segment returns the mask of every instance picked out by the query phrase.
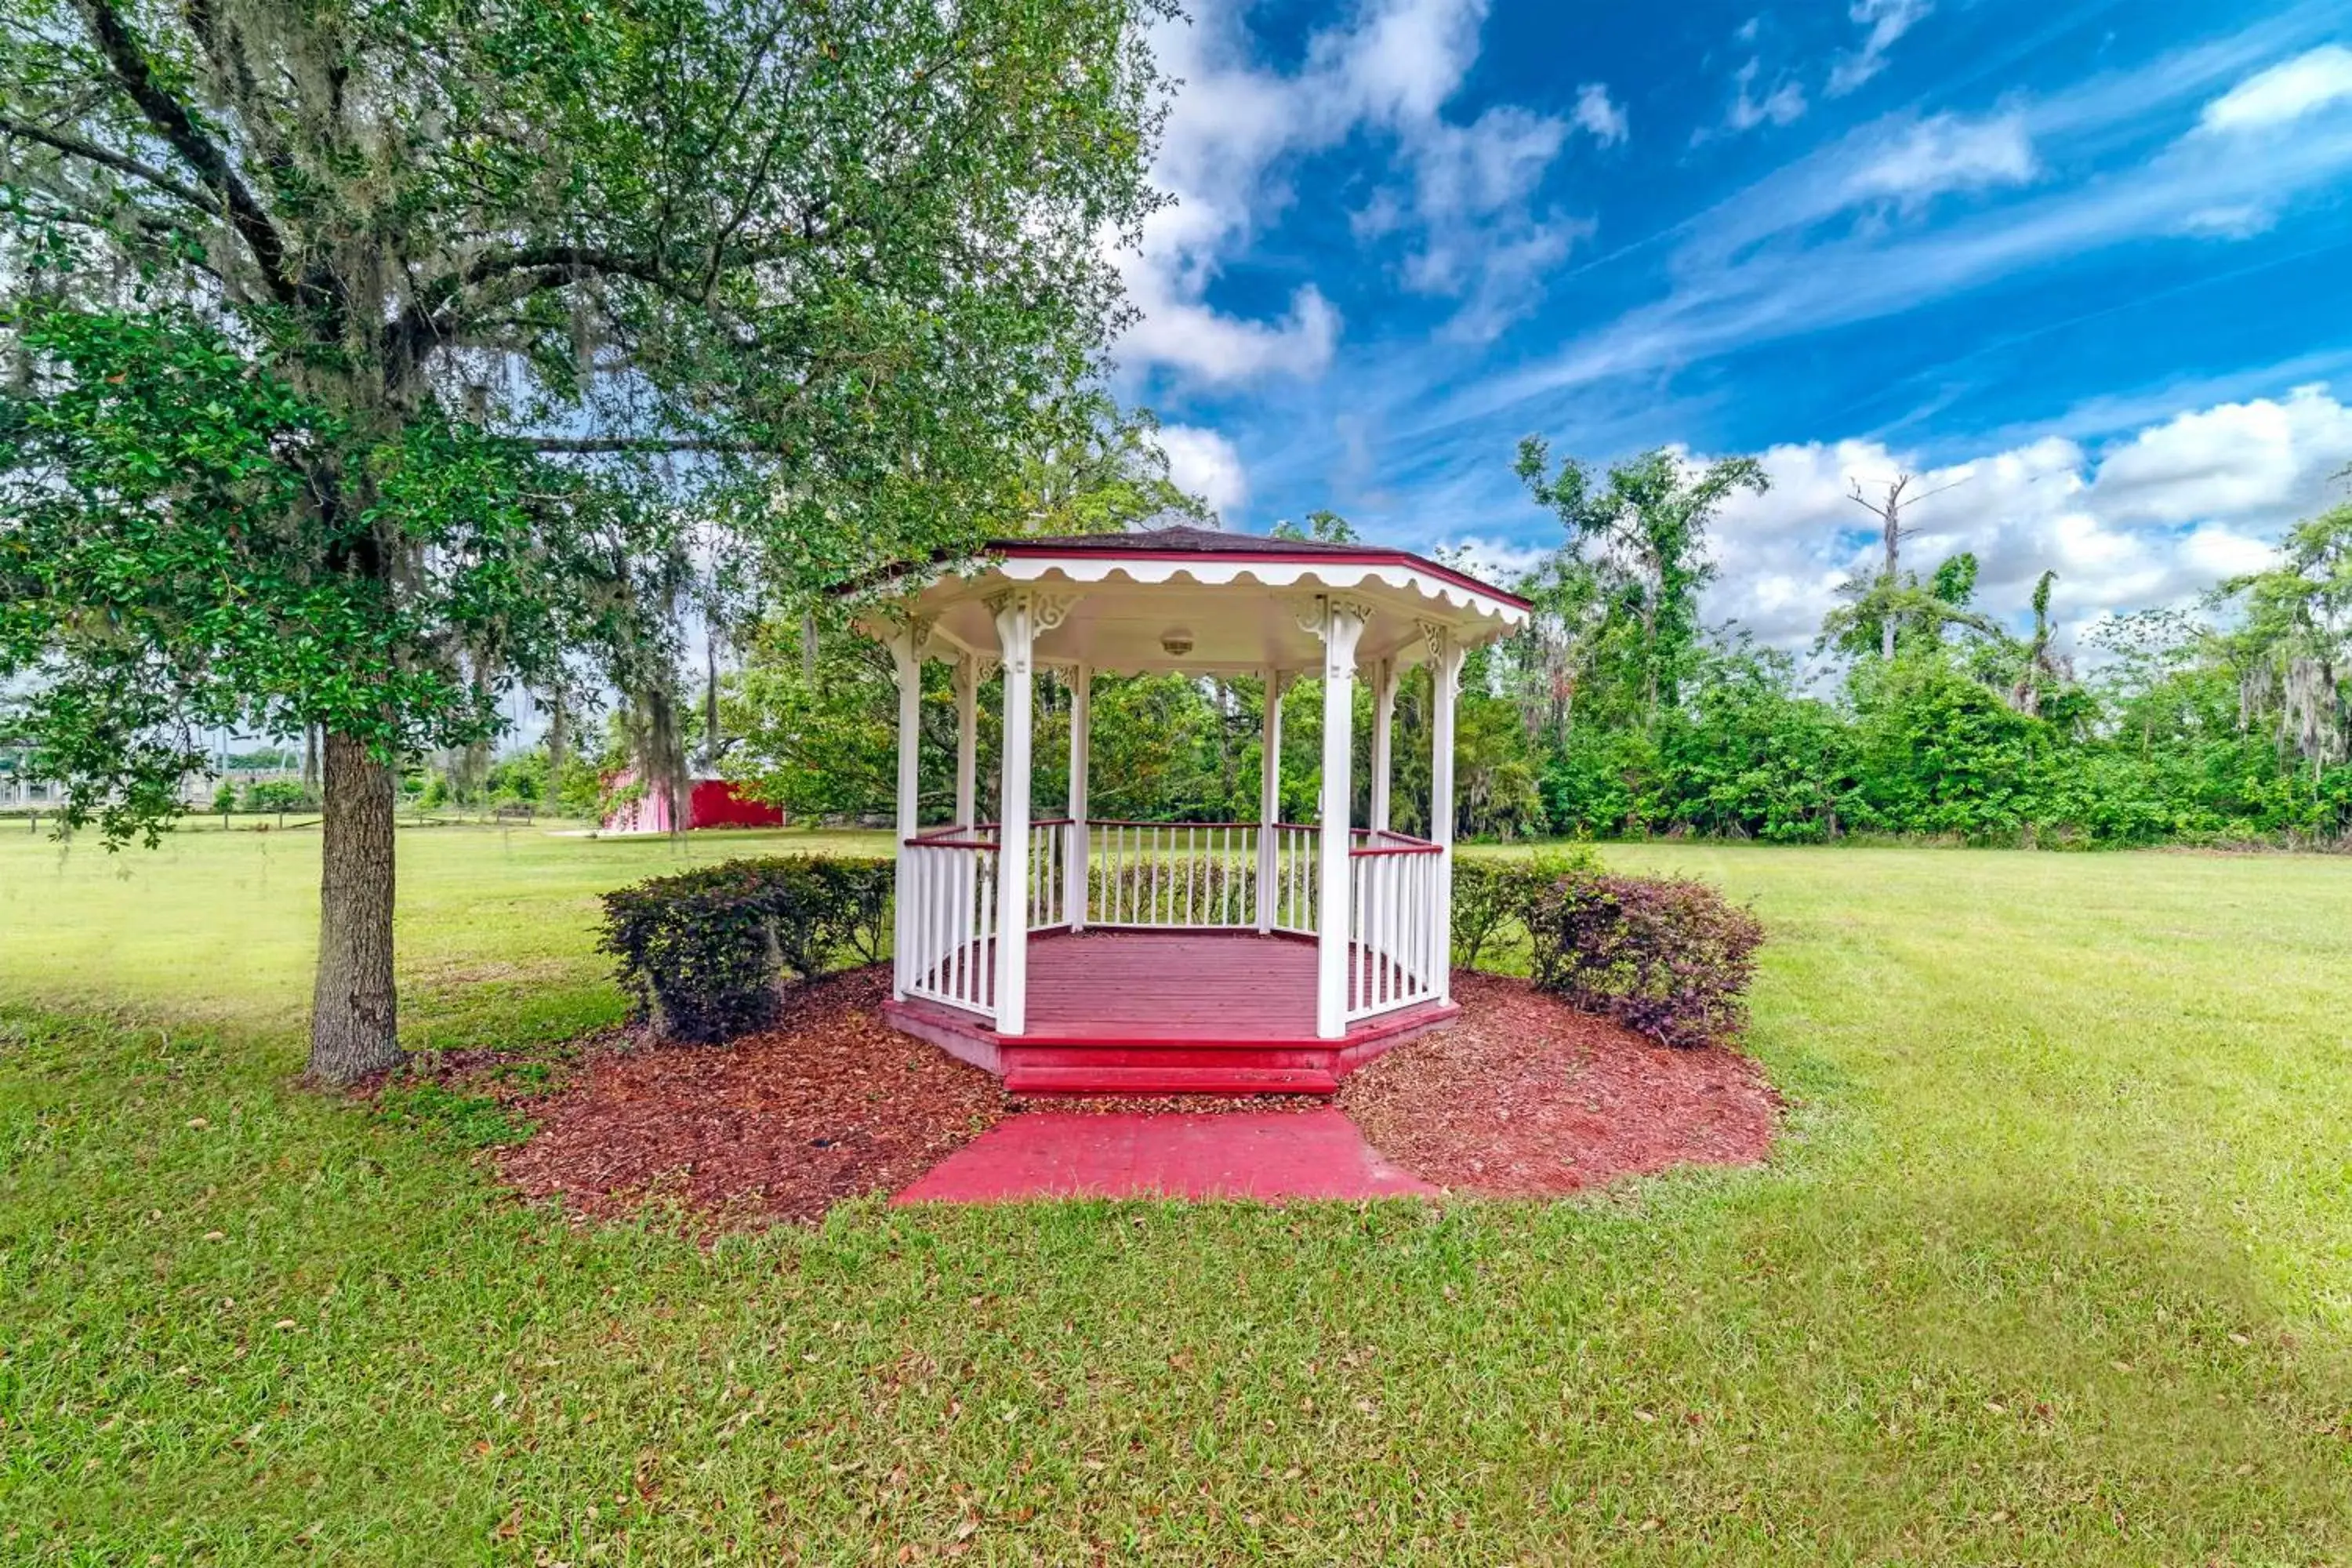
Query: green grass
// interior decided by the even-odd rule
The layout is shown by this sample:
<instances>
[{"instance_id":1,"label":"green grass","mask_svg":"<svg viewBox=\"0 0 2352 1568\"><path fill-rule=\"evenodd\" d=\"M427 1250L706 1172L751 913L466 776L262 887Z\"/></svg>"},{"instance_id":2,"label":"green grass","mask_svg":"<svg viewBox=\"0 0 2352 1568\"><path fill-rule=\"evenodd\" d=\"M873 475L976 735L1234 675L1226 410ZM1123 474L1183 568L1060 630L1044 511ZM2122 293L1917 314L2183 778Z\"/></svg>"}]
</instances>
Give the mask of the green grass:
<instances>
[{"instance_id":1,"label":"green grass","mask_svg":"<svg viewBox=\"0 0 2352 1568\"><path fill-rule=\"evenodd\" d=\"M1607 850L1617 866L1696 872L1755 902L1770 932L1751 1047L1796 1104L1769 1168L1653 1179L1584 1203L1288 1207L1098 1205L908 1214L855 1205L823 1228L697 1242L667 1225L586 1227L505 1198L471 1146L501 1135L478 1107L435 1101L387 1115L293 1090L316 838L188 833L153 857L0 840L0 1561L470 1562L928 1561L961 1547L967 1561L2308 1563L2352 1553L2352 861L1654 847ZM404 998L421 1044L559 1040L617 1014L588 936L596 890L677 864L670 845L446 826L402 833ZM794 835L693 841L705 859Z\"/></svg>"}]
</instances>

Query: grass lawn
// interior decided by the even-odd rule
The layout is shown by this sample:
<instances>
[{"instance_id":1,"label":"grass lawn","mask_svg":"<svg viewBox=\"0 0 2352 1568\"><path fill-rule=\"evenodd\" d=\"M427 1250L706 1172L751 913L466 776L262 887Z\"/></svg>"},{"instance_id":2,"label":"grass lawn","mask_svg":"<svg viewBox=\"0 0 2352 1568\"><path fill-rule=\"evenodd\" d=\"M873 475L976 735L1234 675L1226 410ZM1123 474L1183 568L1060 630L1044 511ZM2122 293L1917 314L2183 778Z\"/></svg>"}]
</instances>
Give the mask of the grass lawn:
<instances>
[{"instance_id":1,"label":"grass lawn","mask_svg":"<svg viewBox=\"0 0 2352 1568\"><path fill-rule=\"evenodd\" d=\"M293 1090L313 911L316 836L196 829L152 854L0 838L0 1562L762 1562L1025 1561L2313 1563L2352 1552L2352 860L1651 847L1607 850L1619 867L1698 873L1754 901L1770 933L1751 1047L1796 1105L1769 1167L1652 1179L1580 1203L1182 1207L1143 1204L900 1214L854 1205L824 1226L695 1243L662 1225L586 1228L508 1200L455 1137ZM402 831L404 1005L419 1045L563 1038L619 1012L589 937L596 891L680 863L673 846L450 826ZM695 859L785 844L885 844L749 833L692 841Z\"/></svg>"}]
</instances>

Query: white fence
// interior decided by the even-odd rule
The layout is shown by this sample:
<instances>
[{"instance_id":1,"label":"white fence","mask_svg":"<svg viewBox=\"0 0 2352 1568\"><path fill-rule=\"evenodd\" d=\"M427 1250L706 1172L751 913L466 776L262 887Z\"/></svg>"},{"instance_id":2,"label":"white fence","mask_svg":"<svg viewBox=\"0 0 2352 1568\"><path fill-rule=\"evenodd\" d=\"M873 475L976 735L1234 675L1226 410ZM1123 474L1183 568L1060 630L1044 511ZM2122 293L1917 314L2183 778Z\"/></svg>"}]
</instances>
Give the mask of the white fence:
<instances>
[{"instance_id":1,"label":"white fence","mask_svg":"<svg viewBox=\"0 0 2352 1568\"><path fill-rule=\"evenodd\" d=\"M1072 922L1067 908L1067 866L1075 852L1076 825L1068 819L1055 819L1033 823L1030 833L1026 907L1029 931L1065 928Z\"/></svg>"},{"instance_id":2,"label":"white fence","mask_svg":"<svg viewBox=\"0 0 2352 1568\"><path fill-rule=\"evenodd\" d=\"M1236 824L1145 823L1107 820L1089 823L1090 853L1087 923L1097 926L1165 929L1253 929L1256 928L1258 826Z\"/></svg>"},{"instance_id":3,"label":"white fence","mask_svg":"<svg viewBox=\"0 0 2352 1568\"><path fill-rule=\"evenodd\" d=\"M896 903L895 984L901 994L931 1000L993 1017L995 1005L997 880L1000 848L992 828L947 829L910 838L900 847Z\"/></svg>"},{"instance_id":4,"label":"white fence","mask_svg":"<svg viewBox=\"0 0 2352 1568\"><path fill-rule=\"evenodd\" d=\"M1449 955L1446 925L1446 858L1436 844L1395 834L1367 835L1350 849L1349 955L1345 1017L1351 1021L1440 997Z\"/></svg>"}]
</instances>

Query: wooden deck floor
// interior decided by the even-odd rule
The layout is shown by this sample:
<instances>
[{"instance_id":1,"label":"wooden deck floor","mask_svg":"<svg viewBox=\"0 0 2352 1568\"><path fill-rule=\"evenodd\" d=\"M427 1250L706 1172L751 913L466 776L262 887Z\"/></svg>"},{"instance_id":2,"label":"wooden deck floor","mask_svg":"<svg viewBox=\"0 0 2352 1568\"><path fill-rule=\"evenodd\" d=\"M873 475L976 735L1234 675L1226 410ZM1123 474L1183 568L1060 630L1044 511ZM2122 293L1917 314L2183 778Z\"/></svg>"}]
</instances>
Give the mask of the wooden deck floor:
<instances>
[{"instance_id":1,"label":"wooden deck floor","mask_svg":"<svg viewBox=\"0 0 2352 1568\"><path fill-rule=\"evenodd\" d=\"M1029 952L1027 1040L1121 1037L1174 1040L1276 1041L1315 1038L1316 946L1302 939L1246 933L1095 931L1032 937Z\"/></svg>"}]
</instances>

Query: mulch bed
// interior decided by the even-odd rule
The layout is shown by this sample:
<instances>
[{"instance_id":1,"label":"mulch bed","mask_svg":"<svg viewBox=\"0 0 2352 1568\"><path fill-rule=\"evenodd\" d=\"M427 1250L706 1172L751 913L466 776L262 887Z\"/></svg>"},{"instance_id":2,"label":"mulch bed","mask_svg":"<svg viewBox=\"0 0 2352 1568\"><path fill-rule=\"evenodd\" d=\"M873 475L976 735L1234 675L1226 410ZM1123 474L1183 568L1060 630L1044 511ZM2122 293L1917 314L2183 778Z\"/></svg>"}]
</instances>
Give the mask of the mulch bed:
<instances>
[{"instance_id":1,"label":"mulch bed","mask_svg":"<svg viewBox=\"0 0 2352 1568\"><path fill-rule=\"evenodd\" d=\"M1737 1164L1766 1158L1778 1101L1755 1063L1731 1050L1666 1048L1607 1020L1582 1014L1517 980L1457 971L1454 989L1463 1013L1451 1028L1404 1044L1360 1070L1344 1082L1338 1101L1381 1152L1424 1179L1455 1191L1492 1195L1553 1195L1680 1163Z\"/></svg>"},{"instance_id":2,"label":"mulch bed","mask_svg":"<svg viewBox=\"0 0 2352 1568\"><path fill-rule=\"evenodd\" d=\"M614 1218L667 1202L723 1223L814 1222L845 1198L899 1190L1003 1116L1020 1110L993 1078L882 1023L888 972L875 966L798 989L773 1029L717 1047L663 1044L629 1030L585 1041L585 1058L550 1094L519 1097L536 1130L497 1157L503 1179L528 1197L558 1199L575 1215ZM1755 1064L1730 1050L1672 1050L1535 991L1524 982L1457 972L1461 1017L1450 1029L1403 1044L1348 1079L1337 1100L1380 1152L1425 1180L1462 1194L1549 1196L1680 1163L1742 1164L1765 1158L1778 1102ZM1308 1110L1325 1102L1310 1097L1037 1100L1030 1108L1059 1111ZM436 1075L470 1083L488 1066L451 1055Z\"/></svg>"},{"instance_id":3,"label":"mulch bed","mask_svg":"<svg viewBox=\"0 0 2352 1568\"><path fill-rule=\"evenodd\" d=\"M878 1009L887 992L887 970L871 967L799 988L773 1029L719 1047L637 1043L593 1053L578 1083L529 1108L538 1125L529 1141L502 1152L502 1178L530 1197L558 1197L576 1211L596 1215L625 1215L657 1198L733 1219L814 1221L839 1201L867 1193L898 1191L996 1120L1005 1108L996 1079L884 1026Z\"/></svg>"}]
</instances>

